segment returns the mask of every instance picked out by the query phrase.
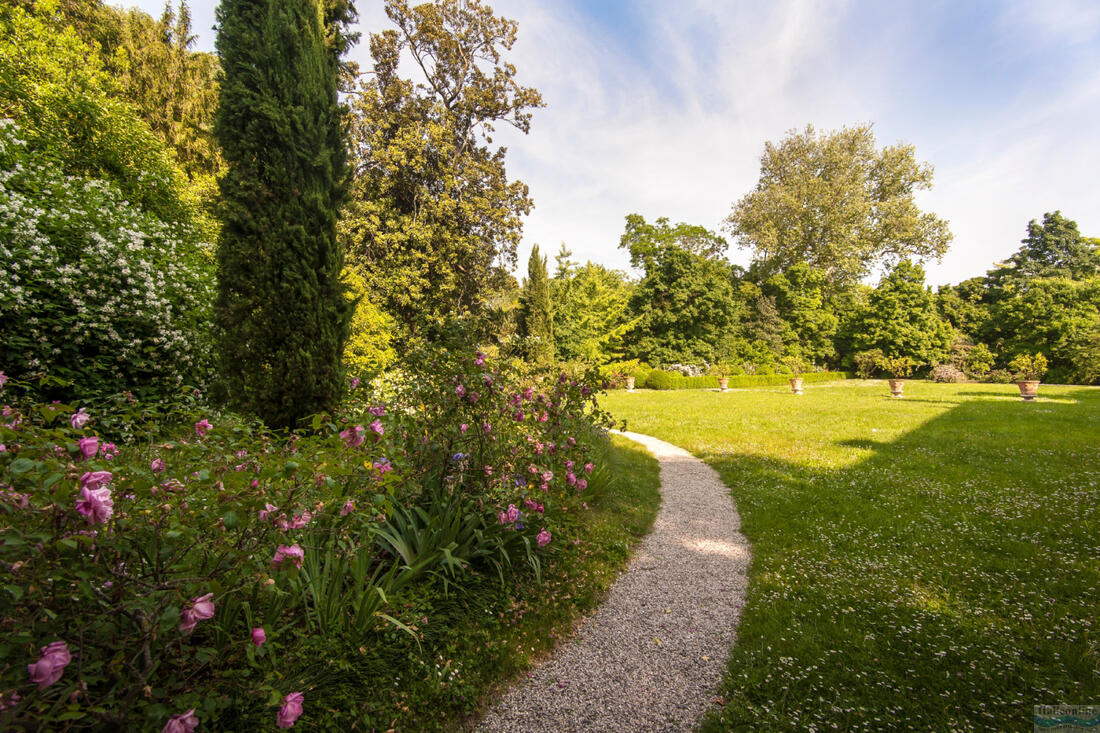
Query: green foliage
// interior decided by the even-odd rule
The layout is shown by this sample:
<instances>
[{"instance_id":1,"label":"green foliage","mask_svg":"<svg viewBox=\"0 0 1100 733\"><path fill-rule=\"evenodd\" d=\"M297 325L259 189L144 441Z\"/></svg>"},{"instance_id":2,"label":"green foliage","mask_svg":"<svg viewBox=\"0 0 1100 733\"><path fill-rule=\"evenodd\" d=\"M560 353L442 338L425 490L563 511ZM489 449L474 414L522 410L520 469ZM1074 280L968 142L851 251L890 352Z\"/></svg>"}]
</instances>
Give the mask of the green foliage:
<instances>
[{"instance_id":1,"label":"green foliage","mask_svg":"<svg viewBox=\"0 0 1100 733\"><path fill-rule=\"evenodd\" d=\"M1019 354L1010 361L1008 367L1018 379L1025 380L1038 380L1047 370L1048 362L1045 356L1041 352L1033 354Z\"/></svg>"},{"instance_id":2,"label":"green foliage","mask_svg":"<svg viewBox=\"0 0 1100 733\"><path fill-rule=\"evenodd\" d=\"M310 701L340 696L329 665L316 663L322 638L339 666L363 658L361 647L416 655L356 673L371 680L366 697L392 717L400 702L389 699L394 670L433 661L448 645L420 628L441 579L450 598L491 591L493 606L503 612L518 584L534 583L537 598L546 592L528 566L547 568L542 558L572 545L586 501L597 501L606 475L599 469L597 421L607 424L593 397L595 374L551 374L502 368L477 355L439 349L421 356L390 397L360 391L331 418L317 416L308 432L286 436L232 416L200 411L193 399L174 408L168 422L121 431L135 439L108 446L104 428L136 419L91 403L81 426L72 405L35 403L17 398L26 385L11 379L0 391L10 404L0 425L0 519L4 532L0 561L14 580L0 587L0 615L21 621L0 643L4 659L27 660L0 670L0 688L22 698L4 712L6 725L57 727L69 717L86 725L160 729L170 715L195 707L200 719L247 731L269 723L283 694L304 689ZM39 691L26 675L40 648L56 640L68 644L74 662L58 682ZM308 719L340 730L368 714L359 698L338 709L307 703ZM80 510L90 479L98 478L112 503L111 512L91 519ZM213 607L191 631L182 626L189 608L208 593ZM511 503L528 515L515 523L499 518ZM64 702L78 691L96 704L72 708ZM259 649L249 639L255 627L264 628L268 641ZM470 602L474 624L487 620L476 596ZM280 559L280 550L301 548L301 560ZM456 709L470 711L477 699L466 697ZM536 541L545 528L548 548ZM414 557L403 542L418 543Z\"/></svg>"},{"instance_id":3,"label":"green foliage","mask_svg":"<svg viewBox=\"0 0 1100 733\"><path fill-rule=\"evenodd\" d=\"M884 356L879 361L878 366L883 370L897 379L905 378L910 376L919 363L907 356L896 356L892 357Z\"/></svg>"},{"instance_id":4,"label":"green foliage","mask_svg":"<svg viewBox=\"0 0 1100 733\"><path fill-rule=\"evenodd\" d=\"M634 287L623 273L589 262L580 267L568 266L562 267L560 253L559 266L551 283L554 318L554 335L558 356L563 359L599 364L616 359L623 353L623 336L632 326L635 320L628 317L627 306ZM563 249L563 253L567 258L568 252Z\"/></svg>"},{"instance_id":5,"label":"green foliage","mask_svg":"<svg viewBox=\"0 0 1100 733\"><path fill-rule=\"evenodd\" d=\"M870 124L820 135L810 125L801 133L792 130L780 144L766 143L757 188L737 202L726 222L741 247L753 249L763 271L771 273L784 271L797 263L807 263L822 272L831 290L857 282L880 263L892 264L910 257L942 257L952 239L946 222L916 207L914 193L932 188L933 166L917 162L912 145L896 145L878 149Z\"/></svg>"},{"instance_id":6,"label":"green foliage","mask_svg":"<svg viewBox=\"0 0 1100 733\"><path fill-rule=\"evenodd\" d=\"M632 266L648 270L662 257L664 251L669 247L674 247L706 259L715 259L723 255L728 245L722 237L700 226L683 223L672 225L667 217L659 217L654 224L648 224L640 214L629 214L626 218L625 230L620 240L620 248L629 250Z\"/></svg>"},{"instance_id":7,"label":"green foliage","mask_svg":"<svg viewBox=\"0 0 1100 733\"><path fill-rule=\"evenodd\" d=\"M879 369L885 356L881 350L876 348L864 351L858 352L853 357L857 373L861 378L866 379L873 377L877 369Z\"/></svg>"},{"instance_id":8,"label":"green foliage","mask_svg":"<svg viewBox=\"0 0 1100 733\"><path fill-rule=\"evenodd\" d=\"M551 288L547 268L546 258L540 255L538 245L533 245L528 264L528 276L524 283L520 298L519 321L519 335L525 340L526 356L531 362L538 364L549 364L555 357L554 316L551 301Z\"/></svg>"},{"instance_id":9,"label":"green foliage","mask_svg":"<svg viewBox=\"0 0 1100 733\"><path fill-rule=\"evenodd\" d=\"M393 320L372 301L366 279L356 265L345 266L343 274L349 300L356 303L355 310L350 323L349 334L343 356L346 369L356 376L372 376L380 372L396 360L396 352L392 345Z\"/></svg>"},{"instance_id":10,"label":"green foliage","mask_svg":"<svg viewBox=\"0 0 1100 733\"><path fill-rule=\"evenodd\" d=\"M80 39L72 27L65 27L50 16L41 17L9 5L0 10L0 118L10 118L19 123L29 150L53 161L65 174L106 181L119 188L126 200L160 220L205 229L210 225L202 219L198 200L188 192L184 176L175 166L172 154L131 105L119 98L122 94L115 80L109 75L98 52Z\"/></svg>"},{"instance_id":11,"label":"green foliage","mask_svg":"<svg viewBox=\"0 0 1100 733\"><path fill-rule=\"evenodd\" d=\"M619 247L630 248L632 259L645 267L645 276L635 288L630 301L630 310L638 318L624 339L628 356L660 363L690 363L715 360L735 323L739 311L732 284L732 273L727 262L694 251L713 252L712 244L719 238L698 228L682 224L672 229L662 218L656 227L650 227L637 215L627 216L627 228ZM651 237L650 230L657 233Z\"/></svg>"},{"instance_id":12,"label":"green foliage","mask_svg":"<svg viewBox=\"0 0 1100 733\"><path fill-rule=\"evenodd\" d=\"M652 370L635 386L658 390L713 389L718 387L718 375L684 376L678 373L659 370ZM729 377L728 388L748 389L758 387L787 386L791 375L787 374L734 375ZM804 384L821 383L847 379L851 376L844 372L810 372L797 375L804 379Z\"/></svg>"},{"instance_id":13,"label":"green foliage","mask_svg":"<svg viewBox=\"0 0 1100 733\"><path fill-rule=\"evenodd\" d=\"M828 286L826 273L803 262L799 262L767 279L761 286L762 294L774 299L775 308L794 338L787 337L784 346L812 364L825 365L837 363L837 354L834 341L840 321L825 297Z\"/></svg>"},{"instance_id":14,"label":"green foliage","mask_svg":"<svg viewBox=\"0 0 1100 733\"><path fill-rule=\"evenodd\" d=\"M262 418L271 427L289 427L305 416L331 408L342 391L341 361L352 311L340 280L344 253L336 238L336 217L346 195L347 168L341 107L337 98L338 53L330 48L315 0L250 2L228 0L220 5L218 48L225 70L216 129L229 170L221 182L223 221L218 257L218 294L215 317L224 394L231 405ZM351 17L333 18L331 26L340 29Z\"/></svg>"},{"instance_id":15,"label":"green foliage","mask_svg":"<svg viewBox=\"0 0 1100 733\"><path fill-rule=\"evenodd\" d=\"M371 35L370 48L373 72L353 99L350 127L354 179L351 204L340 225L352 260L362 266L379 304L397 319L405 343L431 337L453 316L483 313L489 293L499 288L515 258L524 216L532 208L526 184L507 179L504 147L493 147L492 127L503 122L527 133L532 109L542 105L538 91L517 85L515 67L504 58L516 40L517 23L498 17L478 1L438 0L413 6L404 0L387 0L384 9L396 28ZM417 81L399 75L404 63L417 71Z\"/></svg>"},{"instance_id":16,"label":"green foliage","mask_svg":"<svg viewBox=\"0 0 1100 733\"><path fill-rule=\"evenodd\" d=\"M1073 279L1084 279L1100 275L1100 247L1096 241L1085 238L1080 233L1075 222L1062 216L1060 211L1044 214L1042 224L1033 219L1027 226L1027 237L1022 240L1022 247L1001 267L990 272L991 285L995 287L1002 286L1007 282L1040 278L1059 277Z\"/></svg>"},{"instance_id":17,"label":"green foliage","mask_svg":"<svg viewBox=\"0 0 1100 733\"><path fill-rule=\"evenodd\" d=\"M861 351L878 348L888 357L907 357L920 364L933 364L945 361L953 339L952 328L938 316L934 294L924 286L924 270L918 265L902 260L882 280L877 288L870 293L866 309L855 317L851 326L853 333L852 341L855 349Z\"/></svg>"},{"instance_id":18,"label":"green foliage","mask_svg":"<svg viewBox=\"0 0 1100 733\"><path fill-rule=\"evenodd\" d=\"M994 366L996 359L994 353L984 344L977 344L967 351L963 364L965 371L969 374L976 377L981 377L988 373Z\"/></svg>"},{"instance_id":19,"label":"green foliage","mask_svg":"<svg viewBox=\"0 0 1100 733\"><path fill-rule=\"evenodd\" d=\"M52 381L35 388L40 394L67 399L80 399L138 388L168 396L184 383L203 383L210 375L209 302L213 293L212 253L196 241L194 232L176 222L166 222L128 202L113 182L64 174L46 152L29 148L21 125L0 119L0 259L9 278L0 295L0 368L12 377L29 380L49 375Z\"/></svg>"}]
</instances>

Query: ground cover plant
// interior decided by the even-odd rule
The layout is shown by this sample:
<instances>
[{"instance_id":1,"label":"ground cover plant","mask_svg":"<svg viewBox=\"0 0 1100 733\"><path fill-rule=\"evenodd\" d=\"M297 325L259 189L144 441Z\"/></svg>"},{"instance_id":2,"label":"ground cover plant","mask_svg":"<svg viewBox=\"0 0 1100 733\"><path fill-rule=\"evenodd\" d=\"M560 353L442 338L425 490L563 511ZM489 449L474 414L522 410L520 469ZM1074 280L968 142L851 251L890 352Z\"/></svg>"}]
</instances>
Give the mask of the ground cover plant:
<instances>
[{"instance_id":1,"label":"ground cover plant","mask_svg":"<svg viewBox=\"0 0 1100 733\"><path fill-rule=\"evenodd\" d=\"M419 703L446 688L451 716L472 713L482 689L547 645L571 613L573 599L590 605L646 516L607 527L626 507L609 481L591 375L536 371L470 353L433 349L404 372L372 387L352 383L350 398L332 415L318 415L294 434L278 433L209 407L196 394L186 393L170 413L120 399L119 405L40 404L25 396L33 386L0 375L4 414L0 424L0 557L7 579L0 593L4 660L0 680L4 725L159 727L191 719L246 728L302 720L322 728L375 727L426 710ZM398 685L406 703L393 698L392 680L412 665L423 678L424 654L474 654L450 629L480 627L469 615L499 607L498 632L479 637L478 653L507 639L523 608L546 623L520 627L524 648L510 646L456 695L441 679ZM655 469L647 464L631 473L652 476L638 485L654 493ZM639 463L616 447L615 462Z\"/></svg>"},{"instance_id":2,"label":"ground cover plant","mask_svg":"<svg viewBox=\"0 0 1100 733\"><path fill-rule=\"evenodd\" d=\"M829 729L1016 730L1029 727L1034 704L1097 702L1100 697L1100 652L1097 645L1097 591L1100 587L1100 461L1100 390L1044 385L1036 404L1022 403L1014 386L908 382L904 400L891 400L884 382L809 385L801 398L777 388L719 394L704 391L612 393L604 404L630 427L687 448L715 467L730 487L754 551L748 597L726 678L704 730Z\"/></svg>"}]
</instances>

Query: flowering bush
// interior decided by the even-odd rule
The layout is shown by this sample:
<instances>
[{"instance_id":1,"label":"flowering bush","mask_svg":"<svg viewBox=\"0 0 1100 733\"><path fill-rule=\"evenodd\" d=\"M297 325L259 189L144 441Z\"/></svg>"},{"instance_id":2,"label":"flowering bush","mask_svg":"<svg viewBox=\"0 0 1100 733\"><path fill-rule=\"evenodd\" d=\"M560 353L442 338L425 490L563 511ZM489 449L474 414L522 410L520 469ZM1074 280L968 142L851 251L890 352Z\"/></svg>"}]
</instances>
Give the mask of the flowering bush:
<instances>
[{"instance_id":1,"label":"flowering bush","mask_svg":"<svg viewBox=\"0 0 1100 733\"><path fill-rule=\"evenodd\" d=\"M6 278L0 290L0 342L6 344L0 367L13 376L25 378L48 374L79 386L79 394L119 392L141 383L163 393L180 385L204 378L209 368L208 311L213 292L212 259L206 245L194 244L195 235L184 226L165 223L127 202L113 184L101 180L63 175L53 160L28 148L16 123L0 119L0 257ZM58 396L74 396L72 389L59 391Z\"/></svg>"},{"instance_id":2,"label":"flowering bush","mask_svg":"<svg viewBox=\"0 0 1100 733\"><path fill-rule=\"evenodd\" d=\"M936 382L947 383L960 383L966 381L966 374L954 366L949 364L937 364L932 367L929 375L932 380Z\"/></svg>"},{"instance_id":3,"label":"flowering bush","mask_svg":"<svg viewBox=\"0 0 1100 733\"><path fill-rule=\"evenodd\" d=\"M0 565L9 581L0 589L1 652L6 660L21 660L0 670L0 724L49 726L65 717L87 723L190 730L196 721L236 721L247 729L266 719L286 728L310 713L310 694L320 682L301 643L309 639L347 639L356 646L388 628L415 635L415 610L414 582L460 587L465 577L512 574L569 538L594 470L590 446L603 414L594 403L592 375L538 374L489 364L482 354L428 353L401 379L392 380L387 400L361 384L336 415L318 415L306 434L279 435L226 414L196 413L170 427L165 439L115 445L101 435L97 407L26 403L4 407L0 427ZM407 555L393 542L405 516L417 516L416 541L430 535L438 540Z\"/></svg>"}]
</instances>

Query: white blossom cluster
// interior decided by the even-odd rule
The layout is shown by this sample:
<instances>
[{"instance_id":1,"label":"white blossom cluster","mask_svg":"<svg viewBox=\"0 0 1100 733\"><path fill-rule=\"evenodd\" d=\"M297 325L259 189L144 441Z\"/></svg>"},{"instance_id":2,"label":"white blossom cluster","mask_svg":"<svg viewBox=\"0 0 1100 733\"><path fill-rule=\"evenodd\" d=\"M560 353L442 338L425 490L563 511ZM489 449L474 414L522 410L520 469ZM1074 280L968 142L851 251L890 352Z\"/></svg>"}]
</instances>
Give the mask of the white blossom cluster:
<instances>
[{"instance_id":1,"label":"white blossom cluster","mask_svg":"<svg viewBox=\"0 0 1100 733\"><path fill-rule=\"evenodd\" d=\"M4 343L0 366L10 374L46 373L87 382L81 386L92 389L121 389L148 383L172 385L201 376L209 362L209 312L213 294L213 247L195 241L195 235L183 225L163 222L126 201L111 182L64 175L52 161L35 154L19 137L19 125L5 119L0 126L0 343Z\"/></svg>"}]
</instances>

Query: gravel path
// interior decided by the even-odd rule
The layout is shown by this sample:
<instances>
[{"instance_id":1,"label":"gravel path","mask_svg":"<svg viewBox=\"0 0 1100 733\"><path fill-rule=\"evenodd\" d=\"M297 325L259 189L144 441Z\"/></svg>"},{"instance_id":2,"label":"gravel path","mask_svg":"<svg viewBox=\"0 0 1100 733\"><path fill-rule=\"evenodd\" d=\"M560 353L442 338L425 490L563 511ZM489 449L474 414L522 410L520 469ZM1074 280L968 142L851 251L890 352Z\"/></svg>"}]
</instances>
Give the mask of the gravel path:
<instances>
[{"instance_id":1,"label":"gravel path","mask_svg":"<svg viewBox=\"0 0 1100 733\"><path fill-rule=\"evenodd\" d=\"M514 687L486 714L479 731L691 731L711 703L733 642L745 591L750 552L728 489L710 467L680 448L643 434L623 433L643 445L659 460L663 502L651 533L643 539L628 568L613 585L607 600L548 662L533 671L525 682Z\"/></svg>"}]
</instances>

